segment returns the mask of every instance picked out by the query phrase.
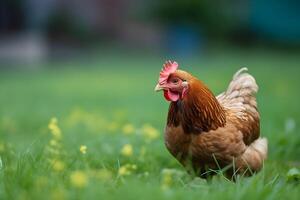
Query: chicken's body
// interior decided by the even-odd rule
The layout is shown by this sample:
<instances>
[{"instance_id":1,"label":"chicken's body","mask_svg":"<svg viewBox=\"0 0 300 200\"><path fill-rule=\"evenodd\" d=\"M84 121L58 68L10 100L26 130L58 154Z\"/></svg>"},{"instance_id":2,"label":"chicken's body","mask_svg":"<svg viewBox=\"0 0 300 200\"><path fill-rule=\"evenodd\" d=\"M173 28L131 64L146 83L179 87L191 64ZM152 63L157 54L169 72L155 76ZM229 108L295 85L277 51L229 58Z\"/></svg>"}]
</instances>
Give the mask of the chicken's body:
<instances>
[{"instance_id":1,"label":"chicken's body","mask_svg":"<svg viewBox=\"0 0 300 200\"><path fill-rule=\"evenodd\" d=\"M259 138L260 133L259 116L255 95L258 89L255 79L247 73L245 68L237 72L234 76L227 90L223 93L216 97L212 93L201 81L186 72L179 70L174 71L171 76L179 77L184 81L188 81L188 92L180 99L171 102L168 115L167 125L165 131L165 143L167 148L173 156L177 158L181 164L201 177L206 177L212 171L221 169L228 167L225 173L229 178L236 174L245 174L249 175L260 170L267 155L267 140L263 138Z\"/></svg>"}]
</instances>

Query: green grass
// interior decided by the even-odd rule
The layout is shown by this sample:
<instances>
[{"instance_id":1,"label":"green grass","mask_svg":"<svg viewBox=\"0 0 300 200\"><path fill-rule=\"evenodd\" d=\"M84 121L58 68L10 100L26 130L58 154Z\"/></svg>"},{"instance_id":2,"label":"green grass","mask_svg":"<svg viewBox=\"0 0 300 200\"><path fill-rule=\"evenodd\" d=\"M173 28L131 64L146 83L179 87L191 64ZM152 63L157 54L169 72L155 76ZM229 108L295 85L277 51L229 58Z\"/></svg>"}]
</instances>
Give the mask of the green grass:
<instances>
[{"instance_id":1,"label":"green grass","mask_svg":"<svg viewBox=\"0 0 300 200\"><path fill-rule=\"evenodd\" d=\"M299 107L300 59L297 55L288 53L256 51L235 51L231 52L227 51L218 51L209 53L202 58L187 59L177 59L183 68L201 79L217 94L226 88L234 72L245 64L256 78L260 88L258 96L259 108L261 112L261 134L269 139L269 157L262 171L251 178L241 178L235 183L229 182L220 175L209 182L189 176L180 165L165 149L163 141L163 132L168 106L161 94L156 94L153 90L157 80L160 67L164 59L157 56L105 55L98 59L50 64L51 69L45 67L35 71L2 71L0 75L0 154L1 158L0 169L0 199L154 199L298 199L300 195L300 181L288 181L287 172L292 168L299 168L300 164ZM48 125L52 117L57 117L62 136L60 140L52 135ZM151 139L142 131L146 123L155 129L150 129L150 134L158 130L160 137ZM120 153L125 144L132 145L134 153L130 156L125 156ZM124 134L123 128L127 123L135 127L132 134ZM118 174L120 168L125 166L130 174L122 176ZM80 145L88 146L86 154L79 152Z\"/></svg>"}]
</instances>

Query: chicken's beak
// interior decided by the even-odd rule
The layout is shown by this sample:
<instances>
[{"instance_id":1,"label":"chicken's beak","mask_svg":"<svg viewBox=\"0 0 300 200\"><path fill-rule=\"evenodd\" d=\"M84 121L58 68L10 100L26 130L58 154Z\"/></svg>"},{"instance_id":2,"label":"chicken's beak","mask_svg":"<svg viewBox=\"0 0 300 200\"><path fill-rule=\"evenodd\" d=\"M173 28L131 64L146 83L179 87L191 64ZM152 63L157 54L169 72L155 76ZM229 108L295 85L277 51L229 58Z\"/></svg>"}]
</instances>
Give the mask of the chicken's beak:
<instances>
[{"instance_id":1,"label":"chicken's beak","mask_svg":"<svg viewBox=\"0 0 300 200\"><path fill-rule=\"evenodd\" d=\"M163 85L157 84L154 90L156 92L160 91L164 89L162 86Z\"/></svg>"}]
</instances>

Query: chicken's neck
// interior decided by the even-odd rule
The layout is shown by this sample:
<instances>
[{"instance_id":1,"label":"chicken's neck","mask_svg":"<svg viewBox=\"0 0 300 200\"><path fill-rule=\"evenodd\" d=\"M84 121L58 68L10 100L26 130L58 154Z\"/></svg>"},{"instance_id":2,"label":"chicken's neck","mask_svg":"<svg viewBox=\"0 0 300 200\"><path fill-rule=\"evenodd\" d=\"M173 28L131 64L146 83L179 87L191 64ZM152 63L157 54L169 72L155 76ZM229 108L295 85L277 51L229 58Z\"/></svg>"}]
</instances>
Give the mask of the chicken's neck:
<instances>
[{"instance_id":1,"label":"chicken's neck","mask_svg":"<svg viewBox=\"0 0 300 200\"><path fill-rule=\"evenodd\" d=\"M176 102L172 102L169 109L167 125L176 127L181 125L185 133L191 133L198 134L202 132L206 132L225 126L226 121L226 117L225 112L223 108L213 94L203 83L198 80L194 80L189 86L189 90L187 95L183 99Z\"/></svg>"}]
</instances>

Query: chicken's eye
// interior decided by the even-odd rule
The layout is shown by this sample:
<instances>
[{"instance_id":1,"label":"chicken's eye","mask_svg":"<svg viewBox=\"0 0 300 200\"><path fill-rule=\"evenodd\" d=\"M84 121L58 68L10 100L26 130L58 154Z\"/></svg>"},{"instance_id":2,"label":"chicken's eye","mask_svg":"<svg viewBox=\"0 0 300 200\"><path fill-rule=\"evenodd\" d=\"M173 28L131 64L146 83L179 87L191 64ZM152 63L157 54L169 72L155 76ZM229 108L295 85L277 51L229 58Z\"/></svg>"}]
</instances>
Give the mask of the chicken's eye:
<instances>
[{"instance_id":1,"label":"chicken's eye","mask_svg":"<svg viewBox=\"0 0 300 200\"><path fill-rule=\"evenodd\" d=\"M177 84L178 83L178 79L173 79L170 81L174 84Z\"/></svg>"}]
</instances>

